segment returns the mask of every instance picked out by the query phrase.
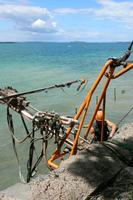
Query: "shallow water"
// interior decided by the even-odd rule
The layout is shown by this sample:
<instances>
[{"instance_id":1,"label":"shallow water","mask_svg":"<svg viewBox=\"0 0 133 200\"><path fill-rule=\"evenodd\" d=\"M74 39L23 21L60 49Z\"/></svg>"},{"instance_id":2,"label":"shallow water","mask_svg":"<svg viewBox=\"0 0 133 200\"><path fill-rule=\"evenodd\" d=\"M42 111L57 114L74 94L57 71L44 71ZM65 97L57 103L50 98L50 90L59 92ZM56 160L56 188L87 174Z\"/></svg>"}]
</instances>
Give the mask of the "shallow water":
<instances>
[{"instance_id":1,"label":"shallow water","mask_svg":"<svg viewBox=\"0 0 133 200\"><path fill-rule=\"evenodd\" d=\"M35 107L41 110L55 111L63 115L73 116L75 113L75 108L78 108L86 95L93 82L96 78L102 67L107 59L113 56L114 57L121 56L128 46L129 43L55 43L14 43L10 44L0 44L0 87L3 88L7 86L11 86L20 92L48 86L55 84L63 83L82 78L88 80L87 84L84 90L77 94L76 89L77 85L68 89L65 89L65 93L61 90L52 90L47 93L43 93L27 96L27 100L31 101ZM133 74L133 70L131 70L116 80L112 81L107 92L106 117L107 118L117 123L127 112L132 107L133 91L133 79L132 81ZM13 151L9 132L6 121L6 107L0 104L0 115L1 119L0 124L0 132L1 136L0 143L0 190L14 183L19 181L17 165ZM21 161L21 165L25 173L28 153L28 144L26 143L23 145L19 145L19 154ZM24 136L22 125L19 119L15 116L16 122L15 120L16 135L20 137ZM100 88L99 88L92 98L92 103L89 111L88 120L91 115L93 107L96 103L96 99L99 94ZM47 173L48 171L45 165L41 164L38 169L39 173ZM124 123L131 122L133 117L133 112L131 112L120 125ZM114 99L114 88L116 88L116 102ZM50 153L52 145L48 148ZM131 58L133 61L133 56Z\"/></svg>"}]
</instances>

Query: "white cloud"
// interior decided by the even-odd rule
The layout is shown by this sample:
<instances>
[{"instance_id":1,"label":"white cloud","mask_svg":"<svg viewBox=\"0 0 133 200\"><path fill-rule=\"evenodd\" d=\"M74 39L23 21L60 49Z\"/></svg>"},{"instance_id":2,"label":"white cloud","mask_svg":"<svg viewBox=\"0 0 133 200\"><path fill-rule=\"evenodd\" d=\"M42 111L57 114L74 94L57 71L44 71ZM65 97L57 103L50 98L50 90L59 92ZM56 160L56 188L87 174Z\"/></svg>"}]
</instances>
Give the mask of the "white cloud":
<instances>
[{"instance_id":1,"label":"white cloud","mask_svg":"<svg viewBox=\"0 0 133 200\"><path fill-rule=\"evenodd\" d=\"M51 24L54 28L55 26L56 28L57 24L56 22L52 22Z\"/></svg>"},{"instance_id":2,"label":"white cloud","mask_svg":"<svg viewBox=\"0 0 133 200\"><path fill-rule=\"evenodd\" d=\"M44 32L48 32L50 33L58 31L57 25L56 27L55 24L57 23L55 23L51 14L46 8L35 7L31 6L21 5L2 4L0 6L0 18L3 19L7 19L13 22L14 22L16 29L21 30L30 31L41 32L39 31L46 33Z\"/></svg>"},{"instance_id":3,"label":"white cloud","mask_svg":"<svg viewBox=\"0 0 133 200\"><path fill-rule=\"evenodd\" d=\"M0 3L3 4L28 4L29 0L0 0Z\"/></svg>"},{"instance_id":4,"label":"white cloud","mask_svg":"<svg viewBox=\"0 0 133 200\"><path fill-rule=\"evenodd\" d=\"M133 2L123 1L125 2L119 2L111 0L97 0L97 3L99 3L100 7L96 8L85 8L81 9L73 8L65 8L55 9L53 12L54 15L66 15L79 14L90 15L90 13L92 17L97 17L98 20L103 19L105 20L106 19L110 20L115 21L121 22L125 26L129 28L133 28Z\"/></svg>"},{"instance_id":5,"label":"white cloud","mask_svg":"<svg viewBox=\"0 0 133 200\"><path fill-rule=\"evenodd\" d=\"M12 33L10 32L14 40L16 34L17 40L27 40L41 40L45 41L49 40L64 41L76 40L97 41L102 39L100 38L105 38L102 32L97 31L93 31L98 29L96 25L100 26L101 19L102 23L108 20L109 24L111 20L115 26L117 21L119 25L123 25L125 33L117 30L120 34L116 35L113 31L109 30L105 30L106 34L106 41L112 38L118 40L118 37L123 34L122 38L126 37L125 39L132 35L132 30L127 33L125 27L127 28L133 29L133 2L123 1L124 2L119 2L115 0L96 0L99 6L95 8L89 8L91 7L79 9L71 8L60 8L50 11L46 8L31 6L28 5L28 0L0 0L0 19L9 20L7 21L15 26L12 29ZM78 26L72 26L72 22L74 25L74 20L69 21L70 25L70 31L63 29L59 28L54 18L60 18L64 15L75 15L79 15L86 15L86 22L88 20L94 19L96 23L93 28L91 32L91 27L86 27L79 22L80 28L79 30ZM64 21L62 19L62 27L67 27ZM3 40L8 33L4 34L3 32ZM82 26L84 26L84 30L81 30ZM102 28L100 27L100 31Z\"/></svg>"},{"instance_id":6,"label":"white cloud","mask_svg":"<svg viewBox=\"0 0 133 200\"><path fill-rule=\"evenodd\" d=\"M32 27L35 28L45 28L46 24L47 23L43 20L39 19L37 20L32 23Z\"/></svg>"},{"instance_id":7,"label":"white cloud","mask_svg":"<svg viewBox=\"0 0 133 200\"><path fill-rule=\"evenodd\" d=\"M131 39L132 37L133 23L133 2L130 2L126 1L120 2L113 0L97 0L97 3L100 5L96 8L81 8L83 9L75 8L65 8L55 9L53 13L56 17L57 14L58 16L63 15L76 15L74 14L85 15L90 19L90 15L93 19L95 19L96 24L94 24L94 27L97 23L99 27L101 20L103 25L104 20L106 23L108 20L108 24L113 23L114 23L114 27L110 27L110 29L106 30L106 27L104 31L105 32L95 31L96 32L90 31L86 28L83 28L86 30L74 30L66 31L62 32L62 37L69 40L76 40L97 41L126 41ZM120 31L117 27L118 24L120 28L121 26L121 30ZM114 32L115 28L116 25L116 32ZM130 28L130 31L126 30L128 29ZM123 26L123 30L122 32L122 28ZM102 28L101 26L100 31Z\"/></svg>"},{"instance_id":8,"label":"white cloud","mask_svg":"<svg viewBox=\"0 0 133 200\"><path fill-rule=\"evenodd\" d=\"M77 14L88 14L92 12L94 10L90 8L86 9L88 8L81 9L67 8L58 8L60 9L55 9L53 12L54 15L62 15Z\"/></svg>"},{"instance_id":9,"label":"white cloud","mask_svg":"<svg viewBox=\"0 0 133 200\"><path fill-rule=\"evenodd\" d=\"M46 21L39 19L35 20L31 25L31 30L37 32L44 32L45 29L45 32L56 32L57 30L57 26L56 22L52 21L53 22Z\"/></svg>"},{"instance_id":10,"label":"white cloud","mask_svg":"<svg viewBox=\"0 0 133 200\"><path fill-rule=\"evenodd\" d=\"M102 7L98 9L95 9L94 11L94 15L97 15L95 16L100 17L104 19L110 19L116 21L121 22L126 26L132 28L131 26L133 26L133 2L118 2L110 0L98 0L98 3L101 4Z\"/></svg>"}]
</instances>

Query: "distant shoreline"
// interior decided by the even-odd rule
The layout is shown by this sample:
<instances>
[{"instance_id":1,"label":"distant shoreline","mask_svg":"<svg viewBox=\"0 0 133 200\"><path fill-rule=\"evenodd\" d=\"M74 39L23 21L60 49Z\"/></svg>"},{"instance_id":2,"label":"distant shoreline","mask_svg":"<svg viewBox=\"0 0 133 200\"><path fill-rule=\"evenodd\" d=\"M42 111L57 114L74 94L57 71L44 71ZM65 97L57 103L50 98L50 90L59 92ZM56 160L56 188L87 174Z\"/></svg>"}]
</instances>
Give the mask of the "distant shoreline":
<instances>
[{"instance_id":1,"label":"distant shoreline","mask_svg":"<svg viewBox=\"0 0 133 200\"><path fill-rule=\"evenodd\" d=\"M18 42L0 42L0 44L9 44L16 43Z\"/></svg>"},{"instance_id":2,"label":"distant shoreline","mask_svg":"<svg viewBox=\"0 0 133 200\"><path fill-rule=\"evenodd\" d=\"M123 41L125 42L121 41L116 41L102 42L98 42L92 41L94 42L80 41L56 41L58 42L54 41L0 41L0 44L5 44L20 43L57 43L64 44L62 43L71 44L81 44L79 43L83 44L81 43L86 44L109 44L114 43L112 44L117 43L117 44L120 43L130 43L130 41Z\"/></svg>"}]
</instances>

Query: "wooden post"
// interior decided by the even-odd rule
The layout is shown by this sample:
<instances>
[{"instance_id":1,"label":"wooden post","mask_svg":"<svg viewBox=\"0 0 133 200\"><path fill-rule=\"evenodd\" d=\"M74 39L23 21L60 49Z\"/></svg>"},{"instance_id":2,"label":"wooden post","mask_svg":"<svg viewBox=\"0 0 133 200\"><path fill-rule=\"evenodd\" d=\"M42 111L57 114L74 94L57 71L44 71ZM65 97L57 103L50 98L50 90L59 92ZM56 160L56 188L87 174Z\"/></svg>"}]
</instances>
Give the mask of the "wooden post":
<instances>
[{"instance_id":1,"label":"wooden post","mask_svg":"<svg viewBox=\"0 0 133 200\"><path fill-rule=\"evenodd\" d=\"M114 88L114 102L116 102L116 88Z\"/></svg>"},{"instance_id":2,"label":"wooden post","mask_svg":"<svg viewBox=\"0 0 133 200\"><path fill-rule=\"evenodd\" d=\"M98 102L98 96L96 96L96 105Z\"/></svg>"},{"instance_id":3,"label":"wooden post","mask_svg":"<svg viewBox=\"0 0 133 200\"><path fill-rule=\"evenodd\" d=\"M105 116L105 112L106 98L106 91L103 99L103 117L102 122L101 135L101 142L103 142L104 134L104 126Z\"/></svg>"}]
</instances>

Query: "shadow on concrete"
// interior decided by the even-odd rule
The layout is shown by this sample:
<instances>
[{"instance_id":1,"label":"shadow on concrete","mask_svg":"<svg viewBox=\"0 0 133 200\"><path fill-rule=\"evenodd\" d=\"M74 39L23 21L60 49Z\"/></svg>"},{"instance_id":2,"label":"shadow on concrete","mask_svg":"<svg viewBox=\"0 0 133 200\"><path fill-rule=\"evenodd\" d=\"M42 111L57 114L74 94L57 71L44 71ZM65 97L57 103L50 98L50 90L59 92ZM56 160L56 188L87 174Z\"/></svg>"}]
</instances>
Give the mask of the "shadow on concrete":
<instances>
[{"instance_id":1,"label":"shadow on concrete","mask_svg":"<svg viewBox=\"0 0 133 200\"><path fill-rule=\"evenodd\" d=\"M115 140L111 143L108 142L103 144L94 144L86 146L85 150L82 150L75 158L71 160L67 168L68 172L75 176L80 178L81 182L85 182L87 184L88 190L86 197L83 199L96 199L100 195L102 200L103 199L122 199L121 197L123 197L123 199L126 199L124 195L128 194L124 192L128 192L133 198L133 183L132 179L133 177L129 172L125 170L125 168L133 166L133 137L129 137L129 138L122 142L118 140L114 139ZM133 170L133 168L130 169Z\"/></svg>"}]
</instances>

